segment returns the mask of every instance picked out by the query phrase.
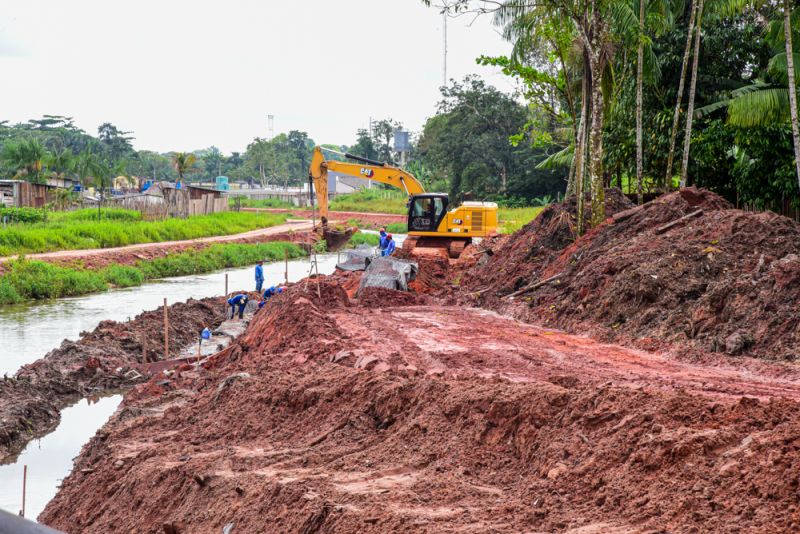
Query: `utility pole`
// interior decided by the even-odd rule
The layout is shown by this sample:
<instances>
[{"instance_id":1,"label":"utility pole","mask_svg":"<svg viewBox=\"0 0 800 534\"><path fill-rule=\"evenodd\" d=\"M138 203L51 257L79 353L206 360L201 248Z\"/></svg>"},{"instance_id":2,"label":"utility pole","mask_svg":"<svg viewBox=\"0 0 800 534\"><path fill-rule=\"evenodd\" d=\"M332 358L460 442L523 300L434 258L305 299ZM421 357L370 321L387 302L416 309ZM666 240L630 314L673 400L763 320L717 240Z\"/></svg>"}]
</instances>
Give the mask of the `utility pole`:
<instances>
[{"instance_id":1,"label":"utility pole","mask_svg":"<svg viewBox=\"0 0 800 534\"><path fill-rule=\"evenodd\" d=\"M270 140L274 138L274 115L270 114L268 116L268 128L269 138Z\"/></svg>"},{"instance_id":2,"label":"utility pole","mask_svg":"<svg viewBox=\"0 0 800 534\"><path fill-rule=\"evenodd\" d=\"M447 29L448 7L445 2L443 13L443 86L447 86Z\"/></svg>"}]
</instances>

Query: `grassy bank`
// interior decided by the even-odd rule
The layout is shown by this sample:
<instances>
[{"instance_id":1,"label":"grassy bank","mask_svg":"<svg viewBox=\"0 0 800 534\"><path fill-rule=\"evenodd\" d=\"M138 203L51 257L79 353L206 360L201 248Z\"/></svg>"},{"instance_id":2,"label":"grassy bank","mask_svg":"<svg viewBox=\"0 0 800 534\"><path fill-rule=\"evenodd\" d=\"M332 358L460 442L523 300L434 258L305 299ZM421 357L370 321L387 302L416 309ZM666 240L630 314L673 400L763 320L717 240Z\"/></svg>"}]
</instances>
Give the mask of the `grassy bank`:
<instances>
[{"instance_id":1,"label":"grassy bank","mask_svg":"<svg viewBox=\"0 0 800 534\"><path fill-rule=\"evenodd\" d=\"M268 208L291 209L298 209L295 205L289 202L274 198L266 199L252 199L245 197L239 197L240 205L241 207L254 208ZM229 206L233 208L236 204L236 197L229 197Z\"/></svg>"},{"instance_id":2,"label":"grassy bank","mask_svg":"<svg viewBox=\"0 0 800 534\"><path fill-rule=\"evenodd\" d=\"M141 221L128 210L105 210L116 218L88 219L91 210L80 210L75 212L53 214L48 222L29 224L16 224L0 230L0 256L66 250L108 248L136 244L192 239L213 236L234 234L277 225L285 221L285 215L267 213L225 212L182 219L169 219L161 221Z\"/></svg>"},{"instance_id":3,"label":"grassy bank","mask_svg":"<svg viewBox=\"0 0 800 534\"><path fill-rule=\"evenodd\" d=\"M147 261L141 261L132 266L114 265L96 271L63 267L35 260L20 259L8 263L4 274L0 279L0 305L23 302L27 300L67 297L104 291L112 287L129 287L142 285L146 281L165 277L195 274L253 264L260 259L271 261L284 260L284 250L288 250L290 259L306 255L302 248L292 243L280 242L257 244L216 244L200 250L195 250Z\"/></svg>"},{"instance_id":4,"label":"grassy bank","mask_svg":"<svg viewBox=\"0 0 800 534\"><path fill-rule=\"evenodd\" d=\"M359 192L338 196L329 204L329 209L333 211L348 211L377 213L406 214L408 210L406 209L407 195L399 191L371 189L366 189Z\"/></svg>"},{"instance_id":5,"label":"grassy bank","mask_svg":"<svg viewBox=\"0 0 800 534\"><path fill-rule=\"evenodd\" d=\"M532 220L545 208L542 207L506 208L499 208L499 225L498 232L507 234L515 232Z\"/></svg>"}]
</instances>

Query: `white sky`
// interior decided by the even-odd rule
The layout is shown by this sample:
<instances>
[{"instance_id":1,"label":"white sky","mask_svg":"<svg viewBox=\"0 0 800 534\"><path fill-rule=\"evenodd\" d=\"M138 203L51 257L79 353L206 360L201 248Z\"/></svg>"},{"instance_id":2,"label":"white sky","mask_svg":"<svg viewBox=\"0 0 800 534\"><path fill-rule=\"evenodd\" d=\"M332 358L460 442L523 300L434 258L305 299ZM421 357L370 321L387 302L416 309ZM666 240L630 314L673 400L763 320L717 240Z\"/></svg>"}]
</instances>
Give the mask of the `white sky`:
<instances>
[{"instance_id":1,"label":"white sky","mask_svg":"<svg viewBox=\"0 0 800 534\"><path fill-rule=\"evenodd\" d=\"M78 126L95 135L98 124L108 121L135 134L135 148L162 151L200 149L214 144L225 152L242 151L255 136L267 137L267 115L273 113L275 133L304 129L318 143L353 144L357 128L367 128L369 119L394 118L416 132L434 112L442 79L442 17L435 8L427 8L418 0L67 0L17 0L4 3L0 16L0 118L18 122L48 114L72 116ZM506 54L511 46L502 40L488 18L461 18L448 20L448 78L460 79L467 73L478 73L503 92L513 90L512 82L495 69L474 64L477 56Z\"/></svg>"}]
</instances>

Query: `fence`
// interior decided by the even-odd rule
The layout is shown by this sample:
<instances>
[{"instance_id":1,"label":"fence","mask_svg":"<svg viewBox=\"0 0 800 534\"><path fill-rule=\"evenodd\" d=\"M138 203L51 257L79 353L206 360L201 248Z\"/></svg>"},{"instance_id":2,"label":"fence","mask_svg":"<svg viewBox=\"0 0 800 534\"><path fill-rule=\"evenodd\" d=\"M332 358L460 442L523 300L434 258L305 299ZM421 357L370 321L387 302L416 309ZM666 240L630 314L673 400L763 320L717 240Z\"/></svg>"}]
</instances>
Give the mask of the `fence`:
<instances>
[{"instance_id":1,"label":"fence","mask_svg":"<svg viewBox=\"0 0 800 534\"><path fill-rule=\"evenodd\" d=\"M737 208L747 212L762 212L771 211L782 215L792 219L797 222L800 222L800 209L793 205L792 201L785 198L778 202L768 202L760 206L755 203L741 203L737 202Z\"/></svg>"}]
</instances>

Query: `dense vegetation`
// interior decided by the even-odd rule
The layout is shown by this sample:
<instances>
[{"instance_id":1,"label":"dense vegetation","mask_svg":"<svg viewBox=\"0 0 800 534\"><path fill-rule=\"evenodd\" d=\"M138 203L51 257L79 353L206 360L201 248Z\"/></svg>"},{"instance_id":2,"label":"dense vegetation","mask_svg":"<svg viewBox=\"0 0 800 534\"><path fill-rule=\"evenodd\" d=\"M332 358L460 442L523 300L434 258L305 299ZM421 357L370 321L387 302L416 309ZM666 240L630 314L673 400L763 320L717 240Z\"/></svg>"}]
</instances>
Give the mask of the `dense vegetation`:
<instances>
[{"instance_id":1,"label":"dense vegetation","mask_svg":"<svg viewBox=\"0 0 800 534\"><path fill-rule=\"evenodd\" d=\"M800 13L794 2L728 1L545 0L537 2L454 0L446 9L450 15L490 16L514 48L508 56L478 58L481 64L498 67L520 83L529 106L526 124L512 140L545 149L551 155L537 167L568 169L567 193L586 191L591 194L592 223L603 221L603 190L613 184L639 196L689 184L706 186L741 204L778 207L787 200L797 208L800 173L800 130L797 119L795 63L800 39ZM445 90L446 98L461 87L455 84ZM425 128L436 127L437 116Z\"/></svg>"},{"instance_id":2,"label":"dense vegetation","mask_svg":"<svg viewBox=\"0 0 800 534\"><path fill-rule=\"evenodd\" d=\"M105 210L112 218L97 220L88 219L97 215L97 210L81 210L50 215L53 220L43 223L10 225L0 230L0 256L63 250L106 248L143 243L170 241L239 233L277 225L285 221L285 216L277 214L238 212L225 212L185 219L169 219L161 221L138 221L136 213L125 210Z\"/></svg>"},{"instance_id":3,"label":"dense vegetation","mask_svg":"<svg viewBox=\"0 0 800 534\"><path fill-rule=\"evenodd\" d=\"M146 281L165 277L187 275L253 264L256 260L276 261L284 259L284 250L288 250L289 257L293 259L306 255L302 248L292 243L274 242L259 244L216 244L204 249L190 251L148 261L140 261L135 266L113 265L98 271L75 268L62 267L39 261L22 259L11 261L5 267L4 275L0 279L0 304L10 304L32 299L42 299L81 295L106 290L110 287L128 287L140 285Z\"/></svg>"}]
</instances>

